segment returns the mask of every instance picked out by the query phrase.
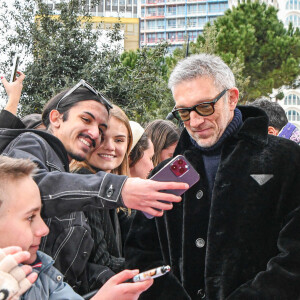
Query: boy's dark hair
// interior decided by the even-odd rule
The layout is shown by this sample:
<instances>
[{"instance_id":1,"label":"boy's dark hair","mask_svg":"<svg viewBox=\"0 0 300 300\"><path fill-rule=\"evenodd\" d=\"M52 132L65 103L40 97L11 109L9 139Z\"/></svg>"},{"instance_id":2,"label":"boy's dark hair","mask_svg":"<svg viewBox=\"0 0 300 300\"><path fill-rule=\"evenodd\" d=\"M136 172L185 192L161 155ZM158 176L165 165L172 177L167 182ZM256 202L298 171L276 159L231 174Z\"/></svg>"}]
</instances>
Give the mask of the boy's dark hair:
<instances>
[{"instance_id":1,"label":"boy's dark hair","mask_svg":"<svg viewBox=\"0 0 300 300\"><path fill-rule=\"evenodd\" d=\"M0 155L0 195L3 195L5 192L5 187L7 183L9 180L13 181L28 176L32 176L37 171L37 167L35 163L34 163L28 159L27 160L23 159L11 158L6 156ZM2 203L2 202L1 198L0 201L0 207Z\"/></svg>"},{"instance_id":2,"label":"boy's dark hair","mask_svg":"<svg viewBox=\"0 0 300 300\"><path fill-rule=\"evenodd\" d=\"M144 155L144 151L148 149L150 147L148 135L144 132L143 134L137 143L131 151L129 155L130 161L129 167L133 167L143 156Z\"/></svg>"},{"instance_id":3,"label":"boy's dark hair","mask_svg":"<svg viewBox=\"0 0 300 300\"><path fill-rule=\"evenodd\" d=\"M262 98L257 99L253 102L248 104L257 107L263 110L267 115L269 119L269 126L271 126L280 131L288 122L288 120L284 110L277 102L273 102L271 101L267 98L264 97Z\"/></svg>"},{"instance_id":4,"label":"boy's dark hair","mask_svg":"<svg viewBox=\"0 0 300 300\"><path fill-rule=\"evenodd\" d=\"M42 115L42 119L43 123L48 130L50 123L49 117L50 113L53 109L58 109L59 113L63 114L63 119L65 122L68 118L68 111L79 102L84 101L90 100L94 100L102 104L108 109L105 102L98 96L85 87L79 87L73 92L61 101L62 98L70 89L65 90L56 95L47 102L43 110Z\"/></svg>"}]
</instances>

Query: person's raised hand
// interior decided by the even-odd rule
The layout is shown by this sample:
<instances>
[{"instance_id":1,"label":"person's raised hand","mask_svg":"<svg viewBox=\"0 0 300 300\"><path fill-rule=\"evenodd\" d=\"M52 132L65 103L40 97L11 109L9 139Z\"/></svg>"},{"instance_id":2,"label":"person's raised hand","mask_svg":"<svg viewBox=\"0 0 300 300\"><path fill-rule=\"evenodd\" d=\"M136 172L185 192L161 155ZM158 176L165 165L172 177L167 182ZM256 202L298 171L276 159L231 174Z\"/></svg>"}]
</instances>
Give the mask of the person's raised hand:
<instances>
[{"instance_id":1,"label":"person's raised hand","mask_svg":"<svg viewBox=\"0 0 300 300\"><path fill-rule=\"evenodd\" d=\"M171 182L161 182L148 179L134 178L128 178L125 183L122 189L122 198L124 203L126 207L134 209L143 211L151 215L156 216L162 216L164 210L170 210L173 206L172 202L180 202L182 197L173 194L162 192L160 191L167 190L177 189L184 190L188 189L189 185L185 183ZM171 203L164 203L160 201L166 201Z\"/></svg>"},{"instance_id":2,"label":"person's raised hand","mask_svg":"<svg viewBox=\"0 0 300 300\"><path fill-rule=\"evenodd\" d=\"M26 251L22 251L20 247L15 246L11 247L0 249L0 298L2 299L17 300L23 293L27 291L37 278L37 273L32 273L32 268L28 265L18 266L18 264L22 263L30 258L30 253Z\"/></svg>"},{"instance_id":3,"label":"person's raised hand","mask_svg":"<svg viewBox=\"0 0 300 300\"><path fill-rule=\"evenodd\" d=\"M102 287L98 292L91 300L135 300L139 298L140 294L149 288L153 283L153 278L142 282L130 283L124 283L124 281L130 279L140 272L137 270L125 270L110 278Z\"/></svg>"},{"instance_id":4,"label":"person's raised hand","mask_svg":"<svg viewBox=\"0 0 300 300\"><path fill-rule=\"evenodd\" d=\"M8 96L8 101L4 109L12 113L12 114L16 114L17 112L17 108L20 100L22 88L23 88L23 81L25 78L25 74L19 71L17 71L18 76L17 76L15 81L13 82L8 82L6 78L3 76L1 76L1 81L4 86L6 92Z\"/></svg>"}]
</instances>

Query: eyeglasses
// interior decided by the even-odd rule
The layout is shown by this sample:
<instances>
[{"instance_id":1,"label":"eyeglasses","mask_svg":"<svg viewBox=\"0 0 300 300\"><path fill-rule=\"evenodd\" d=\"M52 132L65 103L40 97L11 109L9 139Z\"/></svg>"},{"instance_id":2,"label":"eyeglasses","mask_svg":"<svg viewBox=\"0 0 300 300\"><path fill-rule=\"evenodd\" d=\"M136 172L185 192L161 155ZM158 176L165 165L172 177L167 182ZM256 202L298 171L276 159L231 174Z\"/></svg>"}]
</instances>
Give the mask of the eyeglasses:
<instances>
[{"instance_id":1,"label":"eyeglasses","mask_svg":"<svg viewBox=\"0 0 300 300\"><path fill-rule=\"evenodd\" d=\"M218 95L213 100L205 102L201 102L201 103L191 107L185 108L178 108L174 107L172 111L173 116L178 120L184 122L190 120L190 114L193 110L194 111L201 116L209 116L213 114L215 110L214 106L219 99L225 94L228 89L225 89Z\"/></svg>"},{"instance_id":2,"label":"eyeglasses","mask_svg":"<svg viewBox=\"0 0 300 300\"><path fill-rule=\"evenodd\" d=\"M103 94L98 91L92 86L84 80L82 78L78 83L65 94L64 95L58 102L56 106L56 110L57 110L59 106L63 99L64 99L70 95L77 89L82 86L86 88L100 98L107 109L108 110L113 108L111 102L105 98Z\"/></svg>"}]
</instances>

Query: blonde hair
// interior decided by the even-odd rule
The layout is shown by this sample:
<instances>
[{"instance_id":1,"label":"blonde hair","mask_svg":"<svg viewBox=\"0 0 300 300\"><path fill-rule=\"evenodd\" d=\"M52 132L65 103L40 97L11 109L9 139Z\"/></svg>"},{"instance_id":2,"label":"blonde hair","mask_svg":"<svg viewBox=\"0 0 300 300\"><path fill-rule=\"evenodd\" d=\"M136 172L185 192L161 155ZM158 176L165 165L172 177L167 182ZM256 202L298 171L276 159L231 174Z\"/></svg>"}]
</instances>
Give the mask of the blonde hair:
<instances>
[{"instance_id":1,"label":"blonde hair","mask_svg":"<svg viewBox=\"0 0 300 300\"><path fill-rule=\"evenodd\" d=\"M126 152L121 164L110 172L113 174L130 176L129 175L129 163L128 159L132 143L132 133L128 117L127 116L123 110L118 106L117 105L113 105L113 107L110 111L110 117L114 117L120 121L126 126L128 133L128 142ZM72 172L76 172L83 168L85 168L92 172L92 173L96 173L95 169L87 162L89 161L79 162L75 160L72 160L70 164L70 169Z\"/></svg>"},{"instance_id":2,"label":"blonde hair","mask_svg":"<svg viewBox=\"0 0 300 300\"><path fill-rule=\"evenodd\" d=\"M21 159L13 158L1 155L0 156L0 196L5 195L5 189L7 185L7 182L16 180L21 179L28 176L32 177L37 171L37 167L35 163L34 163L28 159ZM0 201L0 207L2 203L2 202L1 198Z\"/></svg>"},{"instance_id":3,"label":"blonde hair","mask_svg":"<svg viewBox=\"0 0 300 300\"><path fill-rule=\"evenodd\" d=\"M109 111L110 117L114 117L120 121L126 126L128 133L128 142L126 152L121 164L117 167L111 171L112 174L129 176L130 172L129 171L129 155L132 144L132 133L128 117L127 116L123 110L118 106L113 104L113 108ZM73 160L72 160L70 164L70 169L72 172L76 172L83 168L85 168L92 172L92 173L96 173L95 169L93 167L89 165L88 161L80 162ZM129 214L130 213L131 209L128 209Z\"/></svg>"},{"instance_id":4,"label":"blonde hair","mask_svg":"<svg viewBox=\"0 0 300 300\"><path fill-rule=\"evenodd\" d=\"M116 168L112 170L111 169L111 173L119 175L125 175L129 176L129 155L132 144L133 139L132 137L132 133L130 123L128 118L124 111L119 107L117 105L113 105L113 107L110 111L110 117L114 117L123 123L127 129L128 133L128 142L127 147L124 158L121 164Z\"/></svg>"}]
</instances>

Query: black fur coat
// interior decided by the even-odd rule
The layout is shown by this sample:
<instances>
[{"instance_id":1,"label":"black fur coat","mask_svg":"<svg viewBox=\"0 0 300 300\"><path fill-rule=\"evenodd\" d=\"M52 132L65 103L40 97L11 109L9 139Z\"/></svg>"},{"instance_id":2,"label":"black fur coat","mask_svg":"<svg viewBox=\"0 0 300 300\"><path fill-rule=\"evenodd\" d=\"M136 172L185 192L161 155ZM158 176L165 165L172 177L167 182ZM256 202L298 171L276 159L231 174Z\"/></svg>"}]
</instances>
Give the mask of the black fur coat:
<instances>
[{"instance_id":1,"label":"black fur coat","mask_svg":"<svg viewBox=\"0 0 300 300\"><path fill-rule=\"evenodd\" d=\"M251 107L238 107L242 112L244 123L238 134L226 140L222 150L221 159L214 185L212 200L208 199L208 186L205 176L201 152L192 145L185 129L174 154L184 154L202 176L199 181L183 195L183 201L179 204L175 204L173 209L165 213L163 217L148 220L139 212L135 218L125 248L126 267L144 270L166 264L170 264L172 272L156 279L152 287L146 292L142 294L140 299L205 299L209 300L226 299L251 299L255 300L278 299L300 299L300 197L299 193L300 181L300 148L296 143L267 134L268 117L261 111Z\"/></svg>"}]
</instances>

